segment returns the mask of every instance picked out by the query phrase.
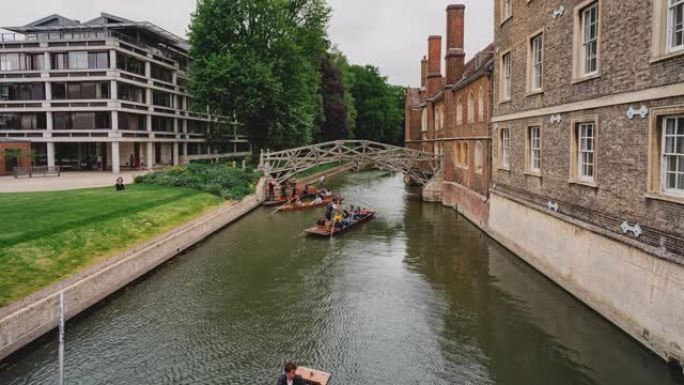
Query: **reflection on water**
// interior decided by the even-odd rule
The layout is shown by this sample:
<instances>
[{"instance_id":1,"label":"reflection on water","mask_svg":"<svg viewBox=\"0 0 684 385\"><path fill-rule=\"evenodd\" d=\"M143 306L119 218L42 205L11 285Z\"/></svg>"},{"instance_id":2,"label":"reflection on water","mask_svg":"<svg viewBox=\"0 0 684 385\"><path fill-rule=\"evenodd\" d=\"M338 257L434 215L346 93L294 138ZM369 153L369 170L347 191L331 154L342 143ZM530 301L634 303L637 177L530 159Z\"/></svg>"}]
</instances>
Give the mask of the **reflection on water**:
<instances>
[{"instance_id":1,"label":"reflection on water","mask_svg":"<svg viewBox=\"0 0 684 385\"><path fill-rule=\"evenodd\" d=\"M378 209L376 219L340 238L331 240L307 239L302 232L321 212L298 212L269 215L271 210L259 209L67 325L66 384L272 384L283 361L292 360L332 372L334 384L677 384L662 362L508 252L452 210L433 204L422 204L398 177L375 172L346 175L337 181L347 203ZM0 364L0 384L54 384L56 379L56 342L52 334Z\"/></svg>"}]
</instances>

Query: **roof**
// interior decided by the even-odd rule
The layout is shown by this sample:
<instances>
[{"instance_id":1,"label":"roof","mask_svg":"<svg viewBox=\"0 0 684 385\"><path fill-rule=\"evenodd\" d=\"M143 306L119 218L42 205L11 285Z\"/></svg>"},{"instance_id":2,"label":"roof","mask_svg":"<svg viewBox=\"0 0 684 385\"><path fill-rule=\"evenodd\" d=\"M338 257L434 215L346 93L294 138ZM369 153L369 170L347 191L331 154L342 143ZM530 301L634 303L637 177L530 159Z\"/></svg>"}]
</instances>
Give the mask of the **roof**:
<instances>
[{"instance_id":1,"label":"roof","mask_svg":"<svg viewBox=\"0 0 684 385\"><path fill-rule=\"evenodd\" d=\"M71 19L58 14L54 14L32 22L24 26L16 27L0 27L13 32L24 34L60 30L99 29L112 29L139 28L155 35L162 40L172 44L183 50L188 50L189 46L186 40L148 21L134 21L103 12L100 16L83 23L77 20Z\"/></svg>"},{"instance_id":2,"label":"roof","mask_svg":"<svg viewBox=\"0 0 684 385\"><path fill-rule=\"evenodd\" d=\"M466 63L463 76L456 84L450 85L446 88L454 91L463 88L463 87L491 71L496 50L494 44L492 43L484 49L479 52L470 60Z\"/></svg>"}]
</instances>

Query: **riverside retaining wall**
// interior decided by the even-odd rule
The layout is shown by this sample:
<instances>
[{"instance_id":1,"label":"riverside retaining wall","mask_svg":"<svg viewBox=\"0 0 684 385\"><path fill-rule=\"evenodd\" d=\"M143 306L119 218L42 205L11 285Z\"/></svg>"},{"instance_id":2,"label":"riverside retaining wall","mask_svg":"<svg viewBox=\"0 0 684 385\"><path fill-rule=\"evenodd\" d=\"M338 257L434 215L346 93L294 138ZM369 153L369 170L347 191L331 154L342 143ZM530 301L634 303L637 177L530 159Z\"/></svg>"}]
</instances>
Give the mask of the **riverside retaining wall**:
<instances>
[{"instance_id":1,"label":"riverside retaining wall","mask_svg":"<svg viewBox=\"0 0 684 385\"><path fill-rule=\"evenodd\" d=\"M239 202L230 202L203 216L153 239L138 245L102 263L92 267L8 306L0 308L0 360L58 326L59 318L59 294L63 291L66 308L65 318L71 318L107 297L163 263L259 206L264 197L264 181L262 177L257 186L257 193L249 196Z\"/></svg>"},{"instance_id":2,"label":"riverside retaining wall","mask_svg":"<svg viewBox=\"0 0 684 385\"><path fill-rule=\"evenodd\" d=\"M579 223L535 209L493 191L490 198L489 223L483 229L518 256L637 340L668 361L684 362L684 265L655 256L629 244L612 239Z\"/></svg>"}]
</instances>

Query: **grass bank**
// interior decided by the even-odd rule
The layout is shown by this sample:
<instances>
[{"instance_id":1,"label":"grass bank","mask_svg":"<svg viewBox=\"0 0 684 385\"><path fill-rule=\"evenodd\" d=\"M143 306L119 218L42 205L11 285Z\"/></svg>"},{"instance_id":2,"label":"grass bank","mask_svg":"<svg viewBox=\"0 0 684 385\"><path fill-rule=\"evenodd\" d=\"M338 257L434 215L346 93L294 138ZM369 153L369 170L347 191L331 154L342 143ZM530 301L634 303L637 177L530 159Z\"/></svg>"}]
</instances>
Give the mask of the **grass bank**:
<instances>
[{"instance_id":1,"label":"grass bank","mask_svg":"<svg viewBox=\"0 0 684 385\"><path fill-rule=\"evenodd\" d=\"M73 274L83 268L103 260L140 242L154 237L199 216L224 202L222 198L208 193L186 188L177 188L152 185L129 185L124 192L117 192L111 187L105 188L49 192L0 194L0 212L2 216L0 223L0 307L8 304Z\"/></svg>"},{"instance_id":2,"label":"grass bank","mask_svg":"<svg viewBox=\"0 0 684 385\"><path fill-rule=\"evenodd\" d=\"M344 162L329 162L331 163L326 163L318 165L303 172L297 174L296 177L299 178L310 176L321 172L326 171L345 164Z\"/></svg>"}]
</instances>

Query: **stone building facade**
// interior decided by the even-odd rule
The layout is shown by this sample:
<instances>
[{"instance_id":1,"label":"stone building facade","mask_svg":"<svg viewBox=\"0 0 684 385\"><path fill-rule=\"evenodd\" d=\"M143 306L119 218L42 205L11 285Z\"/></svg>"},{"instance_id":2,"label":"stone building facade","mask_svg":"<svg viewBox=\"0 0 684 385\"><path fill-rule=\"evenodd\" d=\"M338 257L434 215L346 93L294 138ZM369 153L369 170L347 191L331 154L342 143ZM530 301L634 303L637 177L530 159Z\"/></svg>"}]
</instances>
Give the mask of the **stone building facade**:
<instances>
[{"instance_id":1,"label":"stone building facade","mask_svg":"<svg viewBox=\"0 0 684 385\"><path fill-rule=\"evenodd\" d=\"M492 180L488 231L503 244L667 360L683 362L684 349L684 0L494 0L496 60L493 85Z\"/></svg>"}]
</instances>

